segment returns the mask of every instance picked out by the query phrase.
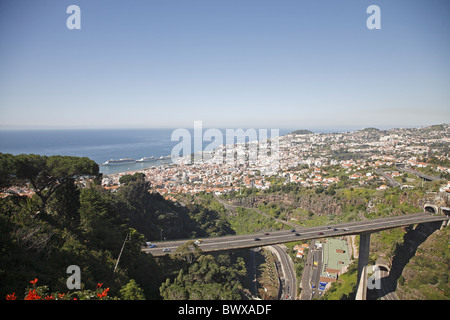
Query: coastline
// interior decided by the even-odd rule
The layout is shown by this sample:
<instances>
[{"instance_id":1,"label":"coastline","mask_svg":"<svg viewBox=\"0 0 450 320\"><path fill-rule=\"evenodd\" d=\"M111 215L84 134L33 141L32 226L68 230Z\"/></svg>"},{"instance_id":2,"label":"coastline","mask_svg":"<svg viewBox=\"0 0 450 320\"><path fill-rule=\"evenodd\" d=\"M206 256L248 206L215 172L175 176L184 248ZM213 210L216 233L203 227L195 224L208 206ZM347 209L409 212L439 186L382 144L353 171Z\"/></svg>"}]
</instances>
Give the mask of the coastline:
<instances>
[{"instance_id":1,"label":"coastline","mask_svg":"<svg viewBox=\"0 0 450 320\"><path fill-rule=\"evenodd\" d=\"M100 169L100 173L102 173L105 177L113 175L120 174L134 173L138 171L149 169L156 167L173 164L168 162L167 163L167 159L158 159L160 158L150 161L129 163L125 164L111 165L98 164Z\"/></svg>"}]
</instances>

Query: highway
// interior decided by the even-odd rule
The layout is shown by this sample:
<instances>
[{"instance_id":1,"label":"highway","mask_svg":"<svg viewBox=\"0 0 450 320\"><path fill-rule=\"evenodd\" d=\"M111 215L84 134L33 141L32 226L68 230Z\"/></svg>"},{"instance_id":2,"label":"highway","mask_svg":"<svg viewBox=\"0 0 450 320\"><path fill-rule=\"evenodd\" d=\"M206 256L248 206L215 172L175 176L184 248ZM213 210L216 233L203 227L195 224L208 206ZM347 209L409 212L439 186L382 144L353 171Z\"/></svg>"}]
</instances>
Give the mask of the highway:
<instances>
[{"instance_id":1,"label":"highway","mask_svg":"<svg viewBox=\"0 0 450 320\"><path fill-rule=\"evenodd\" d=\"M277 258L280 263L283 275L284 282L282 287L282 291L281 300L295 300L297 296L297 283L296 276L292 259L290 257L286 252L284 246L275 245L270 247L276 252Z\"/></svg>"},{"instance_id":2,"label":"highway","mask_svg":"<svg viewBox=\"0 0 450 320\"><path fill-rule=\"evenodd\" d=\"M405 165L396 164L397 169L398 169L401 171L417 175L419 177L428 181L433 181L440 180L440 177L438 177L426 174L419 171L414 170L405 166Z\"/></svg>"},{"instance_id":3,"label":"highway","mask_svg":"<svg viewBox=\"0 0 450 320\"><path fill-rule=\"evenodd\" d=\"M313 255L312 264L310 267L312 272L309 285L311 288L311 295L310 299L314 298L319 296L319 289L320 277L321 271L323 267L323 247L319 247L321 248L311 248ZM313 285L314 287L311 286Z\"/></svg>"},{"instance_id":4,"label":"highway","mask_svg":"<svg viewBox=\"0 0 450 320\"><path fill-rule=\"evenodd\" d=\"M305 267L304 267L301 279L301 286L302 290L301 293L300 300L311 300L312 298L312 294L311 281L313 268L312 266L313 262L313 258L315 254L315 240L312 240L310 244L309 250L306 258Z\"/></svg>"},{"instance_id":5,"label":"highway","mask_svg":"<svg viewBox=\"0 0 450 320\"><path fill-rule=\"evenodd\" d=\"M258 233L243 235L203 238L199 246L203 252L222 251L227 250L265 246L296 241L301 241L322 238L357 234L365 232L372 232L414 224L437 221L441 221L448 220L448 217L443 215L434 215L424 212L420 213L412 214L346 223L324 226L304 228L300 227L294 231L290 230L277 231L268 233ZM155 256L160 256L174 253L179 246L186 243L188 241L197 240L199 239L181 239L183 240L164 241L154 242L155 248L146 247L142 250Z\"/></svg>"},{"instance_id":6,"label":"highway","mask_svg":"<svg viewBox=\"0 0 450 320\"><path fill-rule=\"evenodd\" d=\"M398 182L390 175L380 169L376 169L375 172L378 174L383 176L388 182L391 186L392 187L401 187L402 185L402 184Z\"/></svg>"}]
</instances>

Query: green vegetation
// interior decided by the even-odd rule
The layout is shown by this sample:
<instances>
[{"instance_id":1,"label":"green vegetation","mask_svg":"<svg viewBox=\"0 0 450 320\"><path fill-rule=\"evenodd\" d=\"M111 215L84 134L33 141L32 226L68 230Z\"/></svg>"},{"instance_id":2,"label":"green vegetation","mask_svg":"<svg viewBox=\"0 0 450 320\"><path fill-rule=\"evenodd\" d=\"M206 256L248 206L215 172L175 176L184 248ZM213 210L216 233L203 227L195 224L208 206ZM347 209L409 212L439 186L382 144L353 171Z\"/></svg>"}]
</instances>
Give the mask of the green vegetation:
<instances>
[{"instance_id":1,"label":"green vegetation","mask_svg":"<svg viewBox=\"0 0 450 320\"><path fill-rule=\"evenodd\" d=\"M270 190L246 189L223 196L235 209L227 209L210 194L205 193L176 195L180 203L168 202L160 194L149 192L151 186L143 174L125 175L120 179L120 186L115 192L101 188L98 167L91 159L72 157L0 154L0 191L9 196L0 199L0 298L13 295L20 300L29 297L52 297L89 299L246 299L246 266L241 252L237 251L221 254L205 255L192 240L177 249L174 255L156 258L140 251L147 241L242 234L287 228L273 218L291 221L305 227L368 219L419 212L429 193L440 185L436 182L430 182L412 190L393 188L382 191L377 190L371 185L355 186L339 168L332 167L323 175L340 176L340 182L327 188L321 186L306 188L297 183L285 183L283 178L273 178ZM400 291L404 297L429 299L449 297L448 276L448 231L444 230L431 240L431 245L425 242L399 279ZM379 256L391 262L404 242L404 237L409 228L399 228L372 234L370 260L373 264ZM352 264L325 295L324 299L347 299L353 297L356 283L356 267ZM82 290L68 290L66 268L70 265L80 265L83 285ZM270 278L270 260L266 258L261 264L260 280L265 281ZM287 244L299 279L304 267L304 261L293 257L292 244ZM32 197L22 196L13 192L13 188L29 188L35 191ZM29 284L36 277L44 285ZM398 179L414 179L407 174ZM421 277L413 277L420 270ZM123 243L124 249L118 262Z\"/></svg>"},{"instance_id":2,"label":"green vegetation","mask_svg":"<svg viewBox=\"0 0 450 320\"><path fill-rule=\"evenodd\" d=\"M354 300L356 295L357 275L357 260L354 260L349 266L347 272L341 275L336 282L332 283L330 288L326 292L323 297L323 299L328 300Z\"/></svg>"},{"instance_id":3,"label":"green vegetation","mask_svg":"<svg viewBox=\"0 0 450 320\"><path fill-rule=\"evenodd\" d=\"M283 228L282 224L270 218L264 216L254 210L240 207L234 210L226 210L224 206L214 199L213 195L205 193L200 193L194 196L186 195L178 197L184 202L186 202L186 206L190 209L192 218L200 222L204 230L209 230L209 235L241 234L245 234L269 230L279 230ZM208 227L211 225L216 226L221 226L222 233Z\"/></svg>"},{"instance_id":4,"label":"green vegetation","mask_svg":"<svg viewBox=\"0 0 450 320\"><path fill-rule=\"evenodd\" d=\"M255 211L241 208L236 209L237 216L231 216L227 219L230 222L231 226L236 232L236 234L245 234L252 233L265 230L279 230L284 227L281 223L277 222L272 219L265 217Z\"/></svg>"},{"instance_id":5,"label":"green vegetation","mask_svg":"<svg viewBox=\"0 0 450 320\"><path fill-rule=\"evenodd\" d=\"M298 129L300 130L296 130L290 133L292 134L301 135L308 134L312 134L313 132L309 130L303 129Z\"/></svg>"},{"instance_id":6,"label":"green vegetation","mask_svg":"<svg viewBox=\"0 0 450 320\"><path fill-rule=\"evenodd\" d=\"M256 274L257 280L257 295L264 300L277 300L279 293L279 278L277 270L275 266L275 260L274 256L270 250L263 248L255 253Z\"/></svg>"},{"instance_id":7,"label":"green vegetation","mask_svg":"<svg viewBox=\"0 0 450 320\"><path fill-rule=\"evenodd\" d=\"M175 255L166 258L165 264L169 270L173 270L160 288L160 293L163 298L167 300L176 300L180 299L185 300L216 300L223 299L234 300L243 299L244 295L243 287L242 283L246 276L247 272L244 259L232 253L215 256L211 255L203 255L198 247L193 241L189 241L183 246L179 247Z\"/></svg>"},{"instance_id":8,"label":"green vegetation","mask_svg":"<svg viewBox=\"0 0 450 320\"><path fill-rule=\"evenodd\" d=\"M161 266L161 262L140 251L146 240L185 238L213 233L226 234L233 231L225 220L215 219L219 216L198 206L193 212L165 200L160 195L149 192L150 186L140 174L125 178L122 186L113 193L102 188L99 184L98 166L90 159L73 157L48 157L33 155L12 156L0 154L0 160L7 170L0 170L0 179L3 192L12 186L32 186L36 192L31 198L12 194L0 200L0 284L0 297L13 294L18 300L28 297L26 289L30 280L37 278L43 285L35 289L33 297L54 296L61 292L68 298L86 299L97 298L96 292L104 298L141 299L161 299L160 287L171 274L180 270ZM66 270L69 265L80 266L83 286L81 290L68 290L66 284L68 276ZM222 281L228 283L234 273L223 269L221 263L216 275L209 280L208 285L215 286L223 285ZM108 288L108 293L98 292L97 283L104 283L103 288ZM83 186L76 182L79 176L84 182ZM118 262L119 254L125 239L124 249ZM178 263L169 267L181 268ZM233 284L233 288L238 288L240 284ZM231 297L237 297L236 289Z\"/></svg>"},{"instance_id":9,"label":"green vegetation","mask_svg":"<svg viewBox=\"0 0 450 320\"><path fill-rule=\"evenodd\" d=\"M408 189L391 188L381 191L370 188L337 186L331 190L320 187L312 188L304 188L297 184L278 185L268 190L236 193L231 193L224 197L230 203L247 207L251 206L275 218L287 218L305 227L370 219L420 212L426 199L435 195L426 193L436 187L432 183L424 184L424 188ZM411 227L393 229L375 233L371 236L371 253L368 261L372 264L381 257L391 262L398 252L398 248L404 245L404 237ZM436 263L441 266L437 272L433 271L419 280L400 277L407 289L411 285L415 290L414 296L420 296L418 292L423 290L430 293L424 295L428 298L442 297L449 293L445 286L447 284L448 266L441 262ZM340 276L337 282L333 284L324 299L353 299L356 293L356 261L353 262L348 272ZM291 254L298 278L300 278L304 265L303 260L297 259ZM444 237L441 236L438 247L442 250L449 247ZM447 253L433 251L437 257L446 257ZM296 244L285 244L290 248ZM432 284L431 289L425 286ZM426 241L422 246L427 246Z\"/></svg>"},{"instance_id":10,"label":"green vegetation","mask_svg":"<svg viewBox=\"0 0 450 320\"><path fill-rule=\"evenodd\" d=\"M428 238L426 242L419 246L415 255L410 261L403 271L399 279L399 284L397 292L400 299L417 300L415 299L430 300L450 300L450 294L449 276L450 272L450 249L448 241L450 234L448 226L447 228L437 231Z\"/></svg>"}]
</instances>

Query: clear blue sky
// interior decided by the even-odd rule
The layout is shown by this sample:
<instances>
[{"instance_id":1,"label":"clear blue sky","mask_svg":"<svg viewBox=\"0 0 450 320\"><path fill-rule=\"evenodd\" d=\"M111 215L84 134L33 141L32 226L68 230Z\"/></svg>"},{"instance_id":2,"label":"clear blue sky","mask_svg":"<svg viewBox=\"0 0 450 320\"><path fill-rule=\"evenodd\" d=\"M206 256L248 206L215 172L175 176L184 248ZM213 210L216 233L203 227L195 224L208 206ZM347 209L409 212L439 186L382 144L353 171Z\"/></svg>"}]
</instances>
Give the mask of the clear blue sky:
<instances>
[{"instance_id":1,"label":"clear blue sky","mask_svg":"<svg viewBox=\"0 0 450 320\"><path fill-rule=\"evenodd\" d=\"M93 0L47 1L2 0L0 4L0 128L156 127L192 127L194 120L203 120L203 127L284 128L338 128L375 126L381 128L419 126L450 122L450 2L446 0L390 1L379 0L313 1L291 0ZM66 7L76 3L81 9L81 30L68 30ZM373 3L381 8L381 30L368 30L366 8Z\"/></svg>"}]
</instances>

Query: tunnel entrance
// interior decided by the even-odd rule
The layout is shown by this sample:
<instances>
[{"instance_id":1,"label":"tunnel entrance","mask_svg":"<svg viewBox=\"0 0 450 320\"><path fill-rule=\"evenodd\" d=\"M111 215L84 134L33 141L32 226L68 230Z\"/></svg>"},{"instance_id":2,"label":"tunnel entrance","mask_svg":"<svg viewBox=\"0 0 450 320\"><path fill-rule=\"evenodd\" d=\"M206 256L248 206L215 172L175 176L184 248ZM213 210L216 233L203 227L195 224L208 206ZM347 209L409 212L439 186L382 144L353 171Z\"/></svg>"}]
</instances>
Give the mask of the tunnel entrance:
<instances>
[{"instance_id":1,"label":"tunnel entrance","mask_svg":"<svg viewBox=\"0 0 450 320\"><path fill-rule=\"evenodd\" d=\"M430 204L426 204L424 207L425 212L428 212L434 214L438 213L438 211L439 211L437 206Z\"/></svg>"},{"instance_id":2,"label":"tunnel entrance","mask_svg":"<svg viewBox=\"0 0 450 320\"><path fill-rule=\"evenodd\" d=\"M381 265L377 265L377 266L381 272L382 271L388 272L390 271L388 267Z\"/></svg>"},{"instance_id":3,"label":"tunnel entrance","mask_svg":"<svg viewBox=\"0 0 450 320\"><path fill-rule=\"evenodd\" d=\"M450 208L448 207L441 207L441 209L442 213L448 216L450 216Z\"/></svg>"}]
</instances>

